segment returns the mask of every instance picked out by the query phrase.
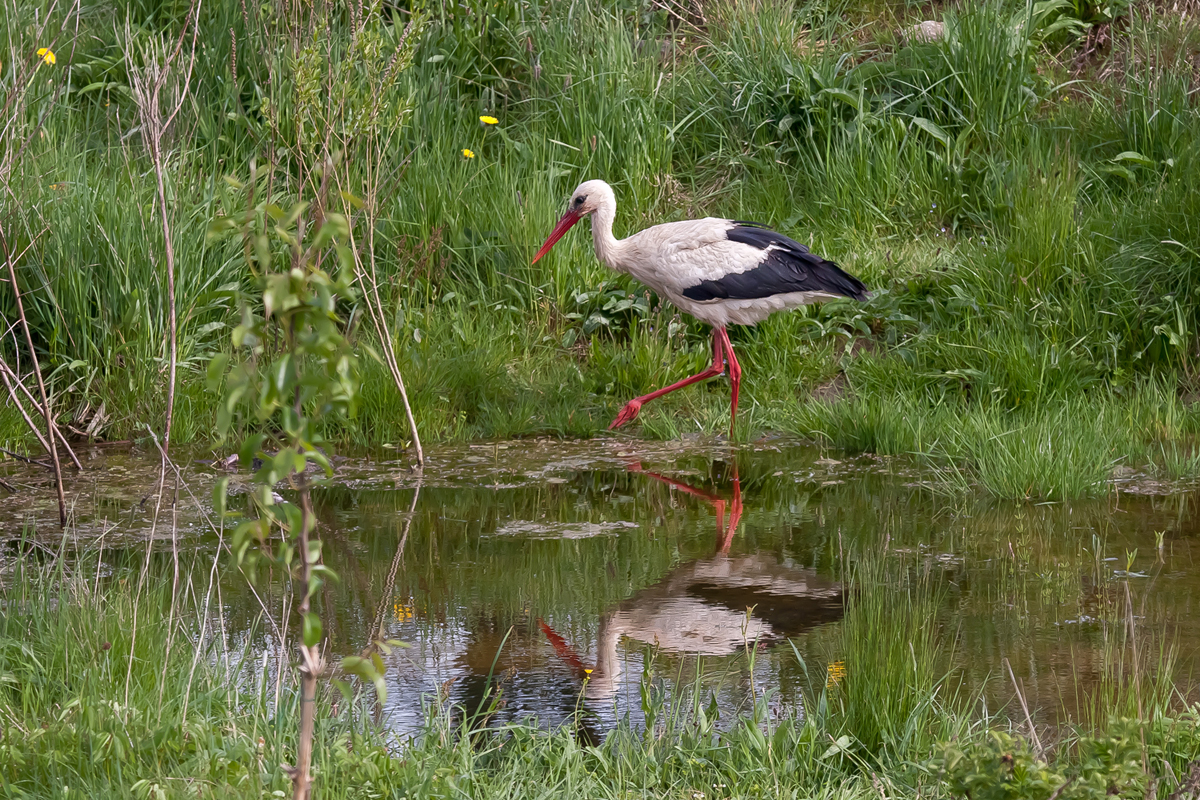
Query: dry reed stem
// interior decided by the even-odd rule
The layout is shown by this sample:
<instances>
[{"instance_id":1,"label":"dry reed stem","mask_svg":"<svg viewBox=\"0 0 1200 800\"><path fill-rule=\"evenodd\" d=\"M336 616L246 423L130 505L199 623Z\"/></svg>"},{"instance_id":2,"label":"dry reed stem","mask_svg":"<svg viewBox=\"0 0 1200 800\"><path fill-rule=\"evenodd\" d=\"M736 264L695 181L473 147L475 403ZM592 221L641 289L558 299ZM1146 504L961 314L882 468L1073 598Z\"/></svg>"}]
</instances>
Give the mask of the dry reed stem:
<instances>
[{"instance_id":1,"label":"dry reed stem","mask_svg":"<svg viewBox=\"0 0 1200 800\"><path fill-rule=\"evenodd\" d=\"M356 277L363 289L364 299L383 352L384 360L402 399L418 470L424 468L424 455L418 429L395 353L394 346L379 293L375 257L374 235L377 215L380 178L379 166L382 161L382 144L377 137L374 126L382 105L380 101L384 91L393 81L410 37L416 29L414 20L410 20L405 26L394 52L385 69L377 90L376 101L370 111L362 163L365 171L364 188L365 200L363 205L368 223L366 248L368 253L370 285L364 279L363 259L351 229L351 249L355 258ZM351 152L351 142L345 137L339 137L343 152ZM354 218L348 202L344 202L346 218ZM360 15L354 32L356 37L364 18ZM389 133L384 142L390 141L395 129L389 128ZM325 145L328 150L330 130Z\"/></svg>"},{"instance_id":2,"label":"dry reed stem","mask_svg":"<svg viewBox=\"0 0 1200 800\"><path fill-rule=\"evenodd\" d=\"M395 353L391 334L387 322L379 292L375 265L374 242L374 219L373 214L369 219L367 251L368 249L371 283L370 291L365 293L368 299L367 305L375 325L377 334L381 340L386 361L400 395L405 412L418 468L423 469L425 461L418 429ZM356 261L360 260L356 251Z\"/></svg>"},{"instance_id":3,"label":"dry reed stem","mask_svg":"<svg viewBox=\"0 0 1200 800\"><path fill-rule=\"evenodd\" d=\"M216 572L220 555L214 557L210 570L208 587L205 598L204 621L191 668L183 705L181 727L186 727L186 722L193 676L203 649L209 617L208 611L214 587L218 593L217 606L223 632L225 627L224 605L220 595L220 586L216 579ZM209 527L218 537L217 554L223 551L232 557L233 554L225 540L223 525L219 527L212 520L189 485L183 478L178 466L172 461L160 442L151 431L151 436L164 462L172 469L178 485L184 488ZM258 603L263 614L271 623L283 647L284 636L270 615L266 605L252 583L247 579L246 584ZM224 634L222 634L222 647L227 659L228 654ZM277 693L276 700L276 708L279 700Z\"/></svg>"},{"instance_id":4,"label":"dry reed stem","mask_svg":"<svg viewBox=\"0 0 1200 800\"><path fill-rule=\"evenodd\" d=\"M39 460L27 457L5 448L0 448L0 452L11 457L28 464L42 467L53 472L53 468L51 464L47 464Z\"/></svg>"},{"instance_id":5,"label":"dry reed stem","mask_svg":"<svg viewBox=\"0 0 1200 800\"><path fill-rule=\"evenodd\" d=\"M1044 749L1038 735L1023 693L1018 683L1007 657L1004 657L1003 662L1008 672L1018 699L1023 710L1038 757L1042 756Z\"/></svg>"},{"instance_id":6,"label":"dry reed stem","mask_svg":"<svg viewBox=\"0 0 1200 800\"><path fill-rule=\"evenodd\" d=\"M130 646L125 686L124 703L128 707L133 664L135 660L135 651L138 629L138 610L144 582L149 570L153 544L162 503L162 495L166 476L167 460L164 453L160 460L160 474L156 494L156 502L150 532L147 538L145 556L134 600Z\"/></svg>"},{"instance_id":7,"label":"dry reed stem","mask_svg":"<svg viewBox=\"0 0 1200 800\"><path fill-rule=\"evenodd\" d=\"M31 404L37 407L38 403L16 373L4 360L0 357L0 377L8 389L10 379L15 383L15 387L20 389ZM82 471L82 465L59 426L55 425L55 431L59 442L71 459L76 469ZM33 424L14 394L12 398L14 404L18 409L37 437L44 450L49 451L49 447L45 439ZM13 388L9 388L10 396L13 392Z\"/></svg>"},{"instance_id":8,"label":"dry reed stem","mask_svg":"<svg viewBox=\"0 0 1200 800\"><path fill-rule=\"evenodd\" d=\"M133 93L140 116L143 141L150 155L156 181L157 196L164 241L168 298L169 373L167 395L167 406L164 430L164 449L169 450L176 385L177 361L177 317L175 293L175 258L171 228L166 203L162 141L168 129L181 109L187 96L195 60L195 51L198 34L198 17L202 4L201 0L190 7L188 17L174 49L163 63L131 71ZM180 53L190 25L192 31L191 54L182 90L178 94L174 107L164 121L160 102L160 93L172 74L175 61Z\"/></svg>"},{"instance_id":9,"label":"dry reed stem","mask_svg":"<svg viewBox=\"0 0 1200 800\"><path fill-rule=\"evenodd\" d=\"M325 669L318 644L306 645L302 637L298 647L301 658L301 713L296 766L289 770L293 783L293 800L308 800L311 795L311 768L312 746L315 727L315 697L317 680ZM307 476L299 475L300 500L302 516L298 543L302 561L301 577L303 596L297 612L302 621L310 610L309 588L313 564L310 557L309 542L310 525L315 531L316 521L312 508Z\"/></svg>"},{"instance_id":10,"label":"dry reed stem","mask_svg":"<svg viewBox=\"0 0 1200 800\"><path fill-rule=\"evenodd\" d=\"M19 289L12 255L2 228L0 228L0 245L3 249L10 280L10 287L16 303L19 317L25 336L42 400L42 411L46 424L56 484L57 497L59 509L60 527L65 529L67 521L65 497L61 466L56 445L55 433L56 428L49 398L47 394L31 332L24 309Z\"/></svg>"},{"instance_id":11,"label":"dry reed stem","mask_svg":"<svg viewBox=\"0 0 1200 800\"><path fill-rule=\"evenodd\" d=\"M367 217L367 237L366 248L368 256L369 272L363 270L363 259L351 233L351 249L354 255L358 280L363 287L366 305L382 349L385 362L401 397L405 412L418 468L423 469L425 461L418 429L395 353L391 334L378 288L374 241L379 181L377 168L379 159L374 149L374 137L368 146L372 150L364 161L367 173L365 206ZM370 274L370 287L366 282L364 274Z\"/></svg>"},{"instance_id":12,"label":"dry reed stem","mask_svg":"<svg viewBox=\"0 0 1200 800\"><path fill-rule=\"evenodd\" d=\"M10 369L5 361L0 356L0 379L4 384L12 404L18 411L38 441L44 451L49 452L49 445L22 404L9 378Z\"/></svg>"},{"instance_id":13,"label":"dry reed stem","mask_svg":"<svg viewBox=\"0 0 1200 800\"><path fill-rule=\"evenodd\" d=\"M0 447L0 453L4 453L5 456L9 456L27 464L31 464L35 467L40 467L43 469L47 469L53 472L54 468L52 464L48 464L43 461L39 461L35 458L20 455L20 453L5 449L5 447Z\"/></svg>"}]
</instances>

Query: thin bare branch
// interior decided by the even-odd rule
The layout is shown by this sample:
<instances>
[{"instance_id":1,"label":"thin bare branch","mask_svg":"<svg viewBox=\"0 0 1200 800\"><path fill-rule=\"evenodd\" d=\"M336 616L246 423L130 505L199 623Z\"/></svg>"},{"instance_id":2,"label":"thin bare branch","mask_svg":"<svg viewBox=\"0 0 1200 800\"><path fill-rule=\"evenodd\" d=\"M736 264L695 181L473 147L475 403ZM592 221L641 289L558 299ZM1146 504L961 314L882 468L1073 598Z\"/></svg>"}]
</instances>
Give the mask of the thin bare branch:
<instances>
[{"instance_id":1,"label":"thin bare branch","mask_svg":"<svg viewBox=\"0 0 1200 800\"><path fill-rule=\"evenodd\" d=\"M42 375L31 331L25 313L16 275L15 263L2 228L0 228L0 247L2 247L10 279L10 288L16 303L18 314L26 340L42 400L42 410L47 429L47 437L55 476L61 528L65 528L67 521L66 505L61 466L56 445L56 428L49 398Z\"/></svg>"},{"instance_id":2,"label":"thin bare branch","mask_svg":"<svg viewBox=\"0 0 1200 800\"><path fill-rule=\"evenodd\" d=\"M7 388L11 380L15 384L15 388L19 388L29 402L36 408L38 404L25 384L11 367L0 357L0 375ZM71 459L76 469L82 471L83 466L59 426L55 425L54 429L60 444L64 448ZM32 426L30 419L10 387L9 391L14 403L28 423ZM44 450L49 453L49 447L41 433L36 428L32 428Z\"/></svg>"},{"instance_id":3,"label":"thin bare branch","mask_svg":"<svg viewBox=\"0 0 1200 800\"><path fill-rule=\"evenodd\" d=\"M43 449L49 453L49 445L44 437L26 410L9 378L10 369L5 361L0 356L0 379L4 384L12 404L16 408ZM22 383L20 388L25 389Z\"/></svg>"},{"instance_id":4,"label":"thin bare branch","mask_svg":"<svg viewBox=\"0 0 1200 800\"><path fill-rule=\"evenodd\" d=\"M169 374L167 392L167 404L163 439L165 448L169 450L177 379L178 327L175 292L175 256L172 231L167 206L162 149L163 140L170 126L186 100L194 67L199 15L202 1L190 7L188 17L174 49L167 58L159 60L158 50L148 54L155 62L131 73L134 95L139 112L143 141L149 153L156 180L157 197L164 243L168 297ZM176 94L173 108L164 120L162 116L161 92L173 75L175 62L181 51L190 25L192 32L191 52L182 90Z\"/></svg>"}]
</instances>

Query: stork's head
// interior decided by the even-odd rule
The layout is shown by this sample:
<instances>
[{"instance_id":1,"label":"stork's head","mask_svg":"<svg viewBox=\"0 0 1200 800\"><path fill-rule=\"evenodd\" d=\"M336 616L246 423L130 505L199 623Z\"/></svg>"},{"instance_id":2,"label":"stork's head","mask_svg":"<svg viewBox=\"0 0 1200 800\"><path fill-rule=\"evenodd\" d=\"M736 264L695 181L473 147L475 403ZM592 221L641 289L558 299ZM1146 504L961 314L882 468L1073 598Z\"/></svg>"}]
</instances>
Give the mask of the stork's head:
<instances>
[{"instance_id":1,"label":"stork's head","mask_svg":"<svg viewBox=\"0 0 1200 800\"><path fill-rule=\"evenodd\" d=\"M615 208L615 196L610 186L602 180L589 180L579 185L568 199L566 211L533 259L534 263L544 256L565 233L585 216L590 215L603 208L611 209Z\"/></svg>"}]
</instances>

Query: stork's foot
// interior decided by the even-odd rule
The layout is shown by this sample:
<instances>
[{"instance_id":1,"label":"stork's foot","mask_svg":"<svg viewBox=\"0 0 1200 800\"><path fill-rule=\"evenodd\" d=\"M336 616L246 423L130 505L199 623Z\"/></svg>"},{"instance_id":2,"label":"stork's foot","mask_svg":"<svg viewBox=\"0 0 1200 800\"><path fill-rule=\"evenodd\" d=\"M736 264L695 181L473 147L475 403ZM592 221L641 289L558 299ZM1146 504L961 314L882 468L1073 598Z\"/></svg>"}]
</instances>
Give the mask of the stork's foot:
<instances>
[{"instance_id":1,"label":"stork's foot","mask_svg":"<svg viewBox=\"0 0 1200 800\"><path fill-rule=\"evenodd\" d=\"M635 399L628 402L622 410L609 426L609 430L614 430L630 422L636 418L640 412L642 405L642 400Z\"/></svg>"}]
</instances>

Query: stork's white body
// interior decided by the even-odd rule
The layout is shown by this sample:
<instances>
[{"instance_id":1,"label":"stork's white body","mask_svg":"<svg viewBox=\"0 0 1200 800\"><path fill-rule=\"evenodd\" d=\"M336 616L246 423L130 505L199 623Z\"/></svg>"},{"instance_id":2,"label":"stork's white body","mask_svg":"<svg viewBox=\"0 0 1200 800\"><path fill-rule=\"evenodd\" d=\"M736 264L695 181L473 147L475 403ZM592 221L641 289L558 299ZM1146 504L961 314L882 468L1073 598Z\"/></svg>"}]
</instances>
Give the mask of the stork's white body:
<instances>
[{"instance_id":1,"label":"stork's white body","mask_svg":"<svg viewBox=\"0 0 1200 800\"><path fill-rule=\"evenodd\" d=\"M592 230L597 258L614 270L628 274L667 299L679 309L714 327L721 328L731 324L754 325L774 313L820 301L833 299L839 295L819 291L785 292L760 298L695 300L684 297L683 291L705 281L718 281L732 274L741 274L760 267L772 251L727 239L727 235L737 224L731 220L713 217L655 225L620 241L612 235L612 219L597 212L593 215Z\"/></svg>"},{"instance_id":2,"label":"stork's white body","mask_svg":"<svg viewBox=\"0 0 1200 800\"><path fill-rule=\"evenodd\" d=\"M612 233L616 209L615 194L606 182L595 180L582 183L574 192L566 212L534 258L535 263L579 220L590 215L596 256L611 269L631 275L688 314L714 327L713 366L705 371L629 402L610 427L619 427L636 417L643 403L690 384L718 375L728 366L732 386L731 431L736 415L741 371L725 328L730 324L753 325L776 312L836 297L866 298L866 286L833 263L811 253L804 245L755 223L709 218L656 225L619 241Z\"/></svg>"}]
</instances>

